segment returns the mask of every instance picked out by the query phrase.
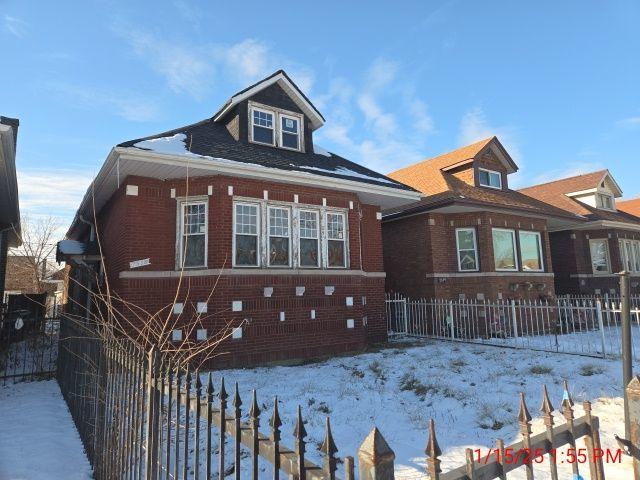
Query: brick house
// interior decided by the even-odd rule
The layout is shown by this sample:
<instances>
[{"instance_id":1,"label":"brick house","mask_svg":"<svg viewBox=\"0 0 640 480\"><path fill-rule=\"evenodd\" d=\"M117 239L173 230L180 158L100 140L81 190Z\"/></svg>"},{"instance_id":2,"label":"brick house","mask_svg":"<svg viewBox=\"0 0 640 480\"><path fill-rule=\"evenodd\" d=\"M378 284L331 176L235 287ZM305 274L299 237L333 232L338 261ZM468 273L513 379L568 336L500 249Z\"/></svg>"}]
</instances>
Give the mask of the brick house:
<instances>
[{"instance_id":1,"label":"brick house","mask_svg":"<svg viewBox=\"0 0 640 480\"><path fill-rule=\"evenodd\" d=\"M615 273L625 269L632 272L632 291L636 293L640 292L640 218L617 207L616 198L622 197L622 191L608 170L602 170L529 187L519 192L581 216L586 220L580 225L570 224L555 226L550 233L552 259L556 276L556 289L558 294L597 294L614 293L619 290L619 281Z\"/></svg>"},{"instance_id":2,"label":"brick house","mask_svg":"<svg viewBox=\"0 0 640 480\"><path fill-rule=\"evenodd\" d=\"M387 290L418 298L536 299L555 295L548 231L563 223L578 224L583 221L576 215L546 204L509 188L509 175L517 171L517 165L495 136L445 154L392 172L388 176L413 187L426 194L422 200L411 205L384 210L382 227Z\"/></svg>"},{"instance_id":3,"label":"brick house","mask_svg":"<svg viewBox=\"0 0 640 480\"><path fill-rule=\"evenodd\" d=\"M364 348L367 343L386 339L381 231L381 210L415 202L421 195L413 189L314 145L313 133L325 123L321 114L283 71L279 71L232 96L212 118L160 134L123 143L113 148L81 205L64 241L58 245L58 259L71 261L73 282L88 283L92 277L82 272L81 262L98 260L91 204L95 203L105 274L115 292L127 301L153 312L172 304L183 275L174 315L186 317L209 311L195 335L201 340L231 324L234 334L220 348L229 354L217 358L216 365L248 365L280 360L305 358ZM70 309L87 304L82 289L70 286ZM178 327L172 332L174 341L184 340Z\"/></svg>"},{"instance_id":4,"label":"brick house","mask_svg":"<svg viewBox=\"0 0 640 480\"><path fill-rule=\"evenodd\" d=\"M7 268L7 255L9 247L17 247L21 245L20 230L20 218L17 180L15 162L17 135L19 124L17 119L0 116L0 176L3 180L0 184L0 302L4 297L5 276ZM0 306L0 316L4 309Z\"/></svg>"}]
</instances>

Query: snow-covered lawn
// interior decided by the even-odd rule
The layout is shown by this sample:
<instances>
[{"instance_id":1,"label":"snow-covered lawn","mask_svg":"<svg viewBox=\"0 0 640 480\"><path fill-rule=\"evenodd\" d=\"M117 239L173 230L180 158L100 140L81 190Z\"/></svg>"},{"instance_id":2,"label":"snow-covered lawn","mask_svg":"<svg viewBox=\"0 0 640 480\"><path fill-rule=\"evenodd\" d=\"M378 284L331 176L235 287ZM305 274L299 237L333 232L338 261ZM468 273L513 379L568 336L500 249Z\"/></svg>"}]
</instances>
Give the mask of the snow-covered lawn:
<instances>
[{"instance_id":1,"label":"snow-covered lawn","mask_svg":"<svg viewBox=\"0 0 640 480\"><path fill-rule=\"evenodd\" d=\"M39 382L21 383L0 387L0 480L63 480L88 479L92 478L92 472L68 409L56 382L52 380Z\"/></svg>"},{"instance_id":2,"label":"snow-covered lawn","mask_svg":"<svg viewBox=\"0 0 640 480\"><path fill-rule=\"evenodd\" d=\"M624 435L620 362L583 357L479 345L423 340L410 343L399 341L380 351L297 366L283 366L228 370L213 373L217 381L222 373L230 389L235 381L239 382L245 413L249 410L251 388L257 389L262 411L262 432L267 433L274 395L278 395L280 411L284 424L282 428L283 445L294 447L292 435L296 405L301 404L309 437L308 458L320 465L321 460L317 450L323 439L325 415L329 415L339 456L356 455L359 446L374 425L378 427L396 454L397 478L424 478L424 449L427 439L428 418L435 419L438 440L442 450L443 472L458 466L464 459L465 448L494 448L496 438L502 438L507 445L519 440L517 417L519 392L525 392L529 409L533 417L533 433L545 430L539 412L542 385L546 383L555 408L559 408L562 397L562 379L569 379L571 393L576 404L576 417L583 415L581 402L588 399L593 402L593 413L600 417L603 448L618 449L613 434ZM605 467L608 479L631 478L630 461L626 456L621 465L609 463ZM536 471L536 479L548 478L548 464L544 463ZM569 466L559 465L563 478L571 478ZM581 473L589 479L588 465L581 465ZM525 478L523 470L519 475L514 472L509 478ZM565 422L556 411L556 425Z\"/></svg>"}]
</instances>

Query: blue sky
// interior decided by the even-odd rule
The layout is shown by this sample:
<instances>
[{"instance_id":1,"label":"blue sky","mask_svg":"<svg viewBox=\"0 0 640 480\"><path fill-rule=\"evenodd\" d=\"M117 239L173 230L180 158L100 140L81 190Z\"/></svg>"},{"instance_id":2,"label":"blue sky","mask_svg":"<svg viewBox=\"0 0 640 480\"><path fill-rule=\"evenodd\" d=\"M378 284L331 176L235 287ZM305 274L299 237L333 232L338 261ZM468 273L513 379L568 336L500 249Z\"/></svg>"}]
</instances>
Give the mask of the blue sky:
<instances>
[{"instance_id":1,"label":"blue sky","mask_svg":"<svg viewBox=\"0 0 640 480\"><path fill-rule=\"evenodd\" d=\"M0 41L3 47L0 81L0 114L21 119L17 158L22 210L34 215L53 214L68 222L89 182L114 144L208 118L232 93L279 68L284 68L316 104L328 121L315 135L318 145L384 173L496 133L522 168L510 181L512 187L524 186L553 178L608 167L628 197L640 195L638 176L640 137L640 1L537 1L295 2L133 1L36 2L0 0Z\"/></svg>"}]
</instances>

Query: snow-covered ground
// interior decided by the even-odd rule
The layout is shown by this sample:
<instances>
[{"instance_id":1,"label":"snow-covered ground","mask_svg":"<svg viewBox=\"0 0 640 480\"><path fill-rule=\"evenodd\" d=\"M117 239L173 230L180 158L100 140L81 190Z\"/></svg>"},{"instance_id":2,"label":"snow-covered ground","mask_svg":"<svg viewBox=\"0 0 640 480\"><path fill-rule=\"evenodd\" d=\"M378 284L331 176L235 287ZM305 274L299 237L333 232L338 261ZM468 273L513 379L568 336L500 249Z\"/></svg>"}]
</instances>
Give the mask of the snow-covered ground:
<instances>
[{"instance_id":1,"label":"snow-covered ground","mask_svg":"<svg viewBox=\"0 0 640 480\"><path fill-rule=\"evenodd\" d=\"M63 399L57 383L53 380L47 381L14 384L0 387L0 480L76 480L92 478L92 471L66 404Z\"/></svg>"},{"instance_id":2,"label":"snow-covered ground","mask_svg":"<svg viewBox=\"0 0 640 480\"><path fill-rule=\"evenodd\" d=\"M464 459L465 448L494 448L496 438L502 438L507 445L518 440L518 392L525 392L529 409L533 417L533 433L542 432L544 428L539 412L542 385L546 383L555 408L559 409L562 398L562 379L568 379L571 393L576 404L576 417L583 415L581 401L589 399L593 404L593 413L600 418L603 448L618 449L613 434L624 435L620 362L577 356L437 341L422 340L411 344L400 341L380 351L297 366L283 366L227 370L214 373L216 380L223 374L228 385L238 381L246 413L249 406L251 389L256 387L263 414L261 430L266 434L274 396L278 395L280 412L283 419L282 436L284 445L294 447L292 435L296 406L301 404L309 437L308 458L319 465L321 461L317 448L323 440L325 415L330 416L339 456L356 455L359 446L374 425L378 427L396 454L397 479L425 478L424 455L429 417L435 420L438 441L443 452L442 463L443 472L459 466ZM631 478L630 461L626 456L621 464L606 463L607 480ZM536 470L536 479L548 478L548 463L543 463ZM562 478L571 478L569 465L558 465ZM516 471L509 478L525 478L525 471ZM585 479L589 478L588 465L580 465ZM560 413L556 412L556 424L565 423Z\"/></svg>"}]
</instances>

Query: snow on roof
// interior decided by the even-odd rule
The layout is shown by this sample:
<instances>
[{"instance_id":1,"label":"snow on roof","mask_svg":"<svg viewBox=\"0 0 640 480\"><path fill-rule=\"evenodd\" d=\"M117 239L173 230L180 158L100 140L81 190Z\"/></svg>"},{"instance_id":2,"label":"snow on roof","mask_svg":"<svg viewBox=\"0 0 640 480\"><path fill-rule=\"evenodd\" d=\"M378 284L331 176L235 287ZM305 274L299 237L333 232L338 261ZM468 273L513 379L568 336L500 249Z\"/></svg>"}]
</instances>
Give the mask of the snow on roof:
<instances>
[{"instance_id":1,"label":"snow on roof","mask_svg":"<svg viewBox=\"0 0 640 480\"><path fill-rule=\"evenodd\" d=\"M82 255L86 250L86 244L82 242L66 239L68 240L63 240L58 242L58 249L60 253L67 255Z\"/></svg>"},{"instance_id":2,"label":"snow on roof","mask_svg":"<svg viewBox=\"0 0 640 480\"><path fill-rule=\"evenodd\" d=\"M183 133L178 133L172 136L164 137L154 138L138 142L133 145L134 147L159 153L175 155L190 155L199 157L203 157L200 155L194 154L187 149L186 142L187 136Z\"/></svg>"},{"instance_id":3,"label":"snow on roof","mask_svg":"<svg viewBox=\"0 0 640 480\"><path fill-rule=\"evenodd\" d=\"M313 150L315 154L323 155L329 157L331 157L332 154L328 151L322 147L318 145L314 144L313 146Z\"/></svg>"}]
</instances>

